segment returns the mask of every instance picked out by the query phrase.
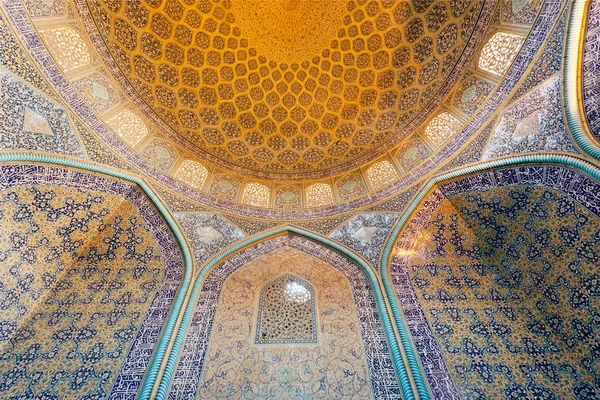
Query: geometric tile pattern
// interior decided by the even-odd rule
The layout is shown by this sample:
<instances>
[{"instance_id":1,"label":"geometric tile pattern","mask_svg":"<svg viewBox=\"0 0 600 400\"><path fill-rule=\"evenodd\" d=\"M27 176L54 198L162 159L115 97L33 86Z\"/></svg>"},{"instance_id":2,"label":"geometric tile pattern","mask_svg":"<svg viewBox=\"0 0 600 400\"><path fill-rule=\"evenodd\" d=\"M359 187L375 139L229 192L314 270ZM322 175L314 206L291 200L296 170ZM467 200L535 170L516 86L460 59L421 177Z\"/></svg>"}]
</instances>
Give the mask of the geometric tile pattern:
<instances>
[{"instance_id":1,"label":"geometric tile pattern","mask_svg":"<svg viewBox=\"0 0 600 400\"><path fill-rule=\"evenodd\" d=\"M317 338L315 293L313 287L305 281L289 273L262 287L260 296L255 339L255 344L286 343L317 343ZM261 264L261 270L265 269Z\"/></svg>"},{"instance_id":2,"label":"geometric tile pattern","mask_svg":"<svg viewBox=\"0 0 600 400\"><path fill-rule=\"evenodd\" d=\"M122 86L136 90L154 113L191 145L190 150L209 154L215 162L227 161L248 175L256 171L271 173L302 173L339 166L368 154L396 134L397 124L404 125L433 100L436 104L442 99L436 95L443 85L456 79L466 62L459 62L466 47L471 48L482 36L483 29L474 29L487 21L482 2L427 1L415 4L394 0L363 2L330 1L298 2L286 6L260 1L228 1L217 4L204 0L197 4L173 1L164 3L76 2L90 32L98 32L100 51L126 74L119 80ZM304 31L310 26L313 39L307 40Z\"/></svg>"}]
</instances>

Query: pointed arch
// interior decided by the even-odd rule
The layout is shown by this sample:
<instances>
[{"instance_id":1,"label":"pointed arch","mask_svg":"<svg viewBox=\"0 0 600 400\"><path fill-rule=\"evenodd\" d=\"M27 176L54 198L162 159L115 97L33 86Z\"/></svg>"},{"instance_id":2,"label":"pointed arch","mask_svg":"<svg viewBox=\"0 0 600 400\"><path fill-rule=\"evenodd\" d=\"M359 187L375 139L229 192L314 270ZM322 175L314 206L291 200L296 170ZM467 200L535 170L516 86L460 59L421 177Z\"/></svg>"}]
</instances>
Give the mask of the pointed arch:
<instances>
[{"instance_id":1,"label":"pointed arch","mask_svg":"<svg viewBox=\"0 0 600 400\"><path fill-rule=\"evenodd\" d=\"M174 236L183 259L183 269L180 283L161 331L153 350L150 362L144 375L141 379L138 398L145 400L149 398L158 376L163 361L168 354L169 344L176 327L178 317L184 304L185 297L191 283L193 267L193 258L184 236L171 214L160 199L142 178L97 164L93 164L83 161L69 158L33 153L15 153L0 153L0 164L9 163L37 163L64 166L69 168L93 172L101 175L124 180L138 186L158 212ZM129 382L130 388L137 389L134 382ZM74 180L82 179L75 175ZM92 177L89 182L95 182Z\"/></svg>"},{"instance_id":2,"label":"pointed arch","mask_svg":"<svg viewBox=\"0 0 600 400\"><path fill-rule=\"evenodd\" d=\"M527 167L548 166L572 170L586 177L590 177L598 183L599 189L590 195L596 197L591 201L598 203L598 197L597 193L600 188L600 167L575 156L560 154L533 154L531 155L517 156L485 162L451 171L431 178L423 187L406 209L386 239L380 260L379 269L384 289L389 301L390 307L403 344L411 342L406 323L399 308L398 296L394 289L391 274L391 266L392 256L396 259L409 256L403 250L410 248L416 239L417 233L408 225L412 219L420 221L427 220L445 194L436 189L441 185L462 178L481 175L499 170L500 176L507 176L508 181L512 180L526 185L519 171ZM405 348L411 370L420 370L419 363L410 346ZM529 183L533 185L543 185L542 180L547 179L549 185L553 183L554 176L549 177L544 173L542 177L534 175ZM481 178L480 185L483 187L500 185L498 177ZM473 188L472 186L466 187L467 183L461 182L456 185L456 190ZM393 255L394 246L401 243L401 248ZM600 214L600 207L596 204L597 213ZM504 169L512 171L503 173ZM406 237L401 235L406 231ZM574 194L575 189L571 188Z\"/></svg>"},{"instance_id":3,"label":"pointed arch","mask_svg":"<svg viewBox=\"0 0 600 400\"><path fill-rule=\"evenodd\" d=\"M171 355L165 365L164 372L156 394L156 399L165 399L168 394L170 384L174 374L190 322L194 313L204 282L214 268L236 254L249 249L256 245L262 245L287 234L291 237L298 237L312 245L306 247L307 251L315 248L314 243L321 245L324 249L332 251L343 257L363 272L367 282L371 287L372 293L381 321L382 328L390 350L391 360L395 368L404 399L413 400L415 397L409 376L404 364L402 354L378 279L374 271L363 258L336 242L312 232L293 226L282 226L259 234L241 241L237 243L215 256L204 265L195 278L192 290L184 311L179 329L174 339ZM419 371L411 370L412 376L422 399L429 399L426 387ZM402 347L406 351L405 342ZM413 372L417 372L416 377Z\"/></svg>"}]
</instances>

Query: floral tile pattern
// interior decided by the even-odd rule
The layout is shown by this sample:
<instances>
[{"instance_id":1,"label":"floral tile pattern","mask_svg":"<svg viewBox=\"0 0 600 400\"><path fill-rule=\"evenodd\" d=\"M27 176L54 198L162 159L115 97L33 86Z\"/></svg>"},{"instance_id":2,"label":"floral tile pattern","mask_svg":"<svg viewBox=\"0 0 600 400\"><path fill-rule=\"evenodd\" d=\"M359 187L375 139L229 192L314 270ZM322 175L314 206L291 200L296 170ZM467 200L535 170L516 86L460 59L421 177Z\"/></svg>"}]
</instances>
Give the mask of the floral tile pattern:
<instances>
[{"instance_id":1,"label":"floral tile pattern","mask_svg":"<svg viewBox=\"0 0 600 400\"><path fill-rule=\"evenodd\" d=\"M596 268L600 254L600 185L584 175L570 169L546 166L510 168L469 176L443 184L426 198L418 211L408 222L397 242L390 269L403 312L435 398L593 398L598 389L594 371L598 370L595 339L598 317L596 307L600 294Z\"/></svg>"},{"instance_id":2,"label":"floral tile pattern","mask_svg":"<svg viewBox=\"0 0 600 400\"><path fill-rule=\"evenodd\" d=\"M379 316L373 306L375 302L370 285L357 266L338 253L299 236L285 235L255 245L235 254L212 270L203 284L169 395L172 400L187 399L199 395L204 398L226 395L235 398L252 395L262 397L268 392L277 398L316 397L336 398L345 395L363 398L370 397L369 391L376 399L401 399L402 397ZM253 341L251 333L257 306L253 300L258 281L270 280L263 276L276 277L290 272L312 283L316 291L320 318L333 318L340 323L319 325L319 333L325 336L325 349L321 346L282 351L268 346L258 350L247 345ZM260 377L259 384L238 385L235 392L228 392L232 378L247 382L253 381L253 377ZM231 331L246 335L246 339L238 341L230 335ZM267 355L273 355L273 368L268 367L263 361ZM240 302L241 308L225 307L225 303ZM227 314L232 312L244 322L238 323ZM347 324L356 317L358 321L352 326ZM314 355L319 353L323 355L314 362ZM335 286L331 286L330 280L336 280ZM223 367L230 371L223 375ZM234 362L223 363L228 358ZM331 296L323 294L331 290ZM224 344L217 348L214 343Z\"/></svg>"}]
</instances>

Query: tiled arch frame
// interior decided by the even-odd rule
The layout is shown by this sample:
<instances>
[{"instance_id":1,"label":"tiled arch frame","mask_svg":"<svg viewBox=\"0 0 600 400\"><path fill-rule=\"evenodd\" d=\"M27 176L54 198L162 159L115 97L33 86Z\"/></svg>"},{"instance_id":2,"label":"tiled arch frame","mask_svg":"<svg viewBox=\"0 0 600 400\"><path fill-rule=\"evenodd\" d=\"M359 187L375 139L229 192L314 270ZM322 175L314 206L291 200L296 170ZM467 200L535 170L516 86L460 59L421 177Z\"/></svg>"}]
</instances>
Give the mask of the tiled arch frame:
<instances>
[{"instance_id":1,"label":"tiled arch frame","mask_svg":"<svg viewBox=\"0 0 600 400\"><path fill-rule=\"evenodd\" d=\"M188 343L186 337L191 322L199 320L202 316L195 313L200 294L207 289L218 294L226 277L236 270L239 266L281 247L289 246L323 260L344 274L349 280L353 287L358 283L356 292L361 292L371 311L364 313L375 312L366 318L380 323L372 326L377 331L372 339L380 346L388 348L386 361L385 353L372 351L373 360L368 362L369 368L379 374L379 388L384 398L397 398L401 395L405 400L412 400L418 397L424 400L430 398L419 369L413 369L411 363L407 371L388 310L380 281L375 272L364 259L338 243L314 233L292 226L283 226L251 237L237 243L215 256L205 264L196 277L177 333L173 340L173 349L165 366L163 375L156 394L157 399L173 398L177 399L183 394L185 398L195 395L196 387L189 383L191 379L177 383L176 379L190 373L195 373L197 382L199 378L198 365L201 365L217 304L212 300L212 311L205 313L209 319L205 321L202 328L205 332ZM391 363L396 371L398 383L392 383L391 378L380 367L386 363ZM188 353L192 349L197 350L197 346L204 347L197 359L191 360ZM181 364L179 357L187 363L193 364L193 369ZM404 355L412 354L412 350L405 347L403 342ZM411 377L416 388L417 394L411 384ZM214 271L220 278L211 277ZM373 311L373 304L378 308ZM218 271L228 268L226 272Z\"/></svg>"},{"instance_id":2,"label":"tiled arch frame","mask_svg":"<svg viewBox=\"0 0 600 400\"><path fill-rule=\"evenodd\" d=\"M114 399L128 399L133 398L148 399L159 374L161 364L168 353L168 347L192 277L193 263L190 251L183 235L174 219L155 193L141 178L97 165L68 158L29 153L2 153L0 157L0 188L35 184L56 185L97 190L120 195L131 201L150 226L165 258L166 269L163 281L149 311L143 321L128 355L117 377L109 398ZM152 344L154 348L152 352L147 352L148 344Z\"/></svg>"},{"instance_id":3,"label":"tiled arch frame","mask_svg":"<svg viewBox=\"0 0 600 400\"><path fill-rule=\"evenodd\" d=\"M458 398L458 393L439 349L424 318L424 313L416 299L416 295L406 272L410 255L408 251L413 248L419 233L444 199L449 196L475 190L480 190L517 185L529 185L546 187L563 192L596 215L600 216L600 168L596 165L577 157L563 154L534 154L522 156L510 157L482 163L459 169L434 177L426 184L414 199L388 236L381 256L379 268L383 284L402 341L409 350L413 346L422 364L426 360L433 368L416 367L422 370L433 398ZM416 357L411 362L418 363ZM398 303L402 310L397 307Z\"/></svg>"}]
</instances>

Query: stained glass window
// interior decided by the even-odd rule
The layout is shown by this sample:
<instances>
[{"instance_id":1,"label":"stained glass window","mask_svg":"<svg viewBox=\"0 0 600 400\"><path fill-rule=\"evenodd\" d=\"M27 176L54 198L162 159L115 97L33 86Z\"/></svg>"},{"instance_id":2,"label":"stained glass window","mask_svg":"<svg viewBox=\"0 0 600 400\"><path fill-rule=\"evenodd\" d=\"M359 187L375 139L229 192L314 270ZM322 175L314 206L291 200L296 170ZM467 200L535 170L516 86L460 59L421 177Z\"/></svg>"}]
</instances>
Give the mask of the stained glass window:
<instances>
[{"instance_id":1,"label":"stained glass window","mask_svg":"<svg viewBox=\"0 0 600 400\"><path fill-rule=\"evenodd\" d=\"M76 30L70 27L63 27L59 28L49 29L42 32L50 51L59 65L65 72L87 65L91 64L91 57L87 43Z\"/></svg>"},{"instance_id":2,"label":"stained glass window","mask_svg":"<svg viewBox=\"0 0 600 400\"><path fill-rule=\"evenodd\" d=\"M262 184L256 183L250 183L245 185L242 200L243 203L259 207L268 207L269 205L270 192L269 188Z\"/></svg>"},{"instance_id":3,"label":"stained glass window","mask_svg":"<svg viewBox=\"0 0 600 400\"><path fill-rule=\"evenodd\" d=\"M139 142L144 137L148 134L148 129L140 117L139 117L129 110L122 110L108 121L108 125L114 130L117 135L130 145L133 146Z\"/></svg>"},{"instance_id":4,"label":"stained glass window","mask_svg":"<svg viewBox=\"0 0 600 400\"><path fill-rule=\"evenodd\" d=\"M498 32L493 35L483 47L478 62L479 68L498 75L503 75L509 67L519 50L524 40L522 36L501 32Z\"/></svg>"},{"instance_id":5,"label":"stained glass window","mask_svg":"<svg viewBox=\"0 0 600 400\"><path fill-rule=\"evenodd\" d=\"M260 344L283 343L317 343L317 338L315 294L314 290L310 284L295 276L287 274L264 286L260 294L259 307L255 343Z\"/></svg>"},{"instance_id":6,"label":"stained glass window","mask_svg":"<svg viewBox=\"0 0 600 400\"><path fill-rule=\"evenodd\" d=\"M201 164L195 161L191 160L184 160L177 170L175 174L175 178L179 180L196 189L201 189L205 182L208 175L208 170Z\"/></svg>"},{"instance_id":7,"label":"stained glass window","mask_svg":"<svg viewBox=\"0 0 600 400\"><path fill-rule=\"evenodd\" d=\"M367 170L367 176L371 184L375 189L379 188L388 183L398 178L397 172L391 162L386 160L375 163Z\"/></svg>"},{"instance_id":8,"label":"stained glass window","mask_svg":"<svg viewBox=\"0 0 600 400\"><path fill-rule=\"evenodd\" d=\"M317 183L308 187L306 190L307 203L308 207L316 207L328 205L333 203L333 195L331 185L324 183Z\"/></svg>"},{"instance_id":9,"label":"stained glass window","mask_svg":"<svg viewBox=\"0 0 600 400\"><path fill-rule=\"evenodd\" d=\"M425 131L425 135L435 146L440 147L459 129L461 125L460 121L447 112L445 112L440 114L431 120Z\"/></svg>"}]
</instances>

